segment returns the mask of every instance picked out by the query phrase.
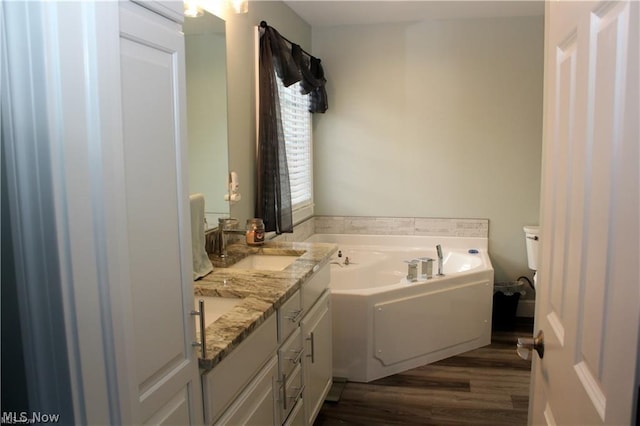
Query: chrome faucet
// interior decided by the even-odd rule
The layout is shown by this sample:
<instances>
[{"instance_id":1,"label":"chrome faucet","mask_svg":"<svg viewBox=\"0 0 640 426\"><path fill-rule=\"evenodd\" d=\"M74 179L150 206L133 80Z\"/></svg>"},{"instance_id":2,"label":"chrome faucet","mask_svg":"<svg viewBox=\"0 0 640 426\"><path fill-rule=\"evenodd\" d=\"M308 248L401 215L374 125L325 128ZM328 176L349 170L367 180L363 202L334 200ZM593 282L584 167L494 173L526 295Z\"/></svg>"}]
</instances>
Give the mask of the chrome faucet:
<instances>
[{"instance_id":1,"label":"chrome faucet","mask_svg":"<svg viewBox=\"0 0 640 426\"><path fill-rule=\"evenodd\" d=\"M440 276L444 276L443 269L443 255L442 251L441 246L439 243L436 247L438 259L438 271L437 275Z\"/></svg>"},{"instance_id":2,"label":"chrome faucet","mask_svg":"<svg viewBox=\"0 0 640 426\"><path fill-rule=\"evenodd\" d=\"M245 235L246 231L237 228L238 220L233 218L218 218L217 242L216 246L215 254L222 258L226 258L227 256L228 234L234 234Z\"/></svg>"},{"instance_id":3,"label":"chrome faucet","mask_svg":"<svg viewBox=\"0 0 640 426\"><path fill-rule=\"evenodd\" d=\"M406 277L407 281L412 282L418 281L417 280L417 269L418 261L416 260L413 260L409 261L405 261L408 265L408 272Z\"/></svg>"},{"instance_id":4,"label":"chrome faucet","mask_svg":"<svg viewBox=\"0 0 640 426\"><path fill-rule=\"evenodd\" d=\"M423 279L428 279L426 280L433 278L433 263L434 259L427 257L422 257L415 260L420 261L421 265L421 274L420 278Z\"/></svg>"}]
</instances>

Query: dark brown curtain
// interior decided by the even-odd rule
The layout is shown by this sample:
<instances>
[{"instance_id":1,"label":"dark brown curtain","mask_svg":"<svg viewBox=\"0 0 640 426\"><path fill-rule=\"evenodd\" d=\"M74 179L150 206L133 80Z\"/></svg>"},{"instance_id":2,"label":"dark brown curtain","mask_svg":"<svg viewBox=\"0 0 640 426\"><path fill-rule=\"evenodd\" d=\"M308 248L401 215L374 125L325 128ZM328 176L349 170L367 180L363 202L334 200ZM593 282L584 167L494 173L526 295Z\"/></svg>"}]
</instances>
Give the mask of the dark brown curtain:
<instances>
[{"instance_id":1,"label":"dark brown curtain","mask_svg":"<svg viewBox=\"0 0 640 426\"><path fill-rule=\"evenodd\" d=\"M258 139L256 217L263 219L266 231L274 231L278 234L293 232L291 197L284 134L282 125L277 82L276 78L280 78L286 88L300 80L302 93L310 93L309 112L325 112L327 108L324 74L319 59L310 56L297 45L290 42L279 34L277 30L263 22L261 26L261 32L259 48L259 124Z\"/></svg>"}]
</instances>

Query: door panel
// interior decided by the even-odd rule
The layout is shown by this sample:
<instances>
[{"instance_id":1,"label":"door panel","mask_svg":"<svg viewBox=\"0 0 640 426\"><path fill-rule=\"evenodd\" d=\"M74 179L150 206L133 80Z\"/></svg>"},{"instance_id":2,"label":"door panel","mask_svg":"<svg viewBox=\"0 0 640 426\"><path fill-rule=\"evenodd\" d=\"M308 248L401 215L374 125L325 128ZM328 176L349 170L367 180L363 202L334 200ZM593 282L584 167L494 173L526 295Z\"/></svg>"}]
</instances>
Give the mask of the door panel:
<instances>
[{"instance_id":1,"label":"door panel","mask_svg":"<svg viewBox=\"0 0 640 426\"><path fill-rule=\"evenodd\" d=\"M640 299L637 279L639 245L638 210L638 2L548 2L546 20L545 130L541 222L541 265L538 277L536 326L544 331L546 340L544 359L535 358L532 374L532 401L530 407L530 423L538 424L628 424L632 422L636 389L636 361Z\"/></svg>"},{"instance_id":2,"label":"door panel","mask_svg":"<svg viewBox=\"0 0 640 426\"><path fill-rule=\"evenodd\" d=\"M120 39L125 190L127 234L131 296L136 389L139 400L139 421L149 423L177 422L181 424L197 423L201 415L201 395L196 355L191 344L195 325L190 314L193 303L190 244L191 238L183 162L185 151L182 125L184 112L184 41L178 25L138 5L122 4L120 8L121 28Z\"/></svg>"},{"instance_id":3,"label":"door panel","mask_svg":"<svg viewBox=\"0 0 640 426\"><path fill-rule=\"evenodd\" d=\"M137 365L141 392L145 391L154 384L156 373L173 369L184 359L184 333L182 322L181 268L179 248L180 233L178 213L178 198L176 180L174 115L172 98L162 98L167 93L172 93L173 82L173 55L139 43L123 40L121 45L124 118L126 188L132 297L134 307L146 307L134 310L134 324L136 329ZM149 312L151 305L156 312Z\"/></svg>"}]
</instances>

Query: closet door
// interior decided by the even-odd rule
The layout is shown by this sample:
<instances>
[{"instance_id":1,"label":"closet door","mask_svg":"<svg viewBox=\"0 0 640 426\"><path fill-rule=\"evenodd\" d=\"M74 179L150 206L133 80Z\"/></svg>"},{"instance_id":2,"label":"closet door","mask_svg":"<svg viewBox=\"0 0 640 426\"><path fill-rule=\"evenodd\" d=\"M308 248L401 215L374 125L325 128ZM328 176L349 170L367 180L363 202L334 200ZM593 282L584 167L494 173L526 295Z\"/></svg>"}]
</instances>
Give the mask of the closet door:
<instances>
[{"instance_id":1,"label":"closet door","mask_svg":"<svg viewBox=\"0 0 640 426\"><path fill-rule=\"evenodd\" d=\"M128 348L135 377L134 393L137 397L134 419L143 424L193 424L202 422L202 401L196 350L193 346L194 322L190 314L193 301L189 208L186 170L185 89L184 42L180 24L160 16L149 9L133 3L120 3L120 53L124 167L128 262L132 319L133 348Z\"/></svg>"}]
</instances>

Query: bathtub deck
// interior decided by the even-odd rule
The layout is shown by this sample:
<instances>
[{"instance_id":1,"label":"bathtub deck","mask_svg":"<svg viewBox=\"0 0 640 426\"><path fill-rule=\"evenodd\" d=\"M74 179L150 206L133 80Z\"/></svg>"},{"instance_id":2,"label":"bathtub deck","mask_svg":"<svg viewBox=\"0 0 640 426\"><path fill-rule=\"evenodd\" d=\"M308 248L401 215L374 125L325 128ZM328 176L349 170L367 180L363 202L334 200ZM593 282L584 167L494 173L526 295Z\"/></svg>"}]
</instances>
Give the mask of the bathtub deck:
<instances>
[{"instance_id":1,"label":"bathtub deck","mask_svg":"<svg viewBox=\"0 0 640 426\"><path fill-rule=\"evenodd\" d=\"M528 321L522 321L511 331L493 331L491 345L434 363L365 384L348 382L338 403L326 402L315 422L316 426L346 425L404 425L409 424L432 425L503 425L514 426L527 424L528 399L531 362L519 359L515 352L517 337L532 335L532 324Z\"/></svg>"}]
</instances>

